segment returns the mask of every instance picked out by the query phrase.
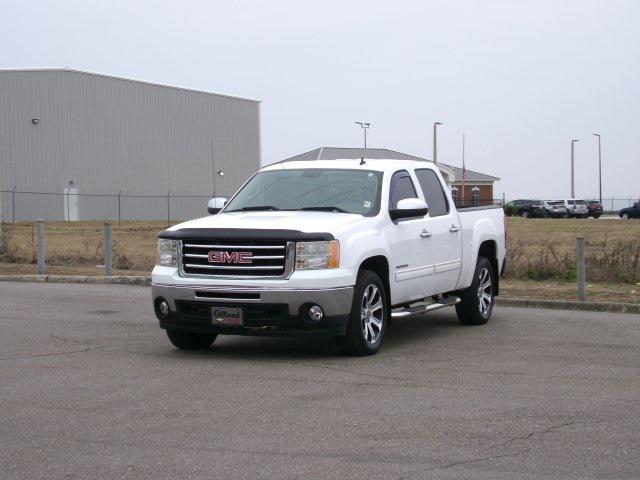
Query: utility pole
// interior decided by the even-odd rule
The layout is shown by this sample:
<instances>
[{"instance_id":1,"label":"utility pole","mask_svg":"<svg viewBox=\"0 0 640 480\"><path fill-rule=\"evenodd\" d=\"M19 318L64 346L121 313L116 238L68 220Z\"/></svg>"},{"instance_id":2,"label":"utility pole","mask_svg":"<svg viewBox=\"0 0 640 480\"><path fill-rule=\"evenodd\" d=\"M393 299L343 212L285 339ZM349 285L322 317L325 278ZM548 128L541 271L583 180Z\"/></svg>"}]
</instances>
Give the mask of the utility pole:
<instances>
[{"instance_id":1,"label":"utility pole","mask_svg":"<svg viewBox=\"0 0 640 480\"><path fill-rule=\"evenodd\" d=\"M353 122L356 124L360 125L364 133L364 147L366 150L367 146L367 131L370 127L371 124L366 122Z\"/></svg>"},{"instance_id":2,"label":"utility pole","mask_svg":"<svg viewBox=\"0 0 640 480\"><path fill-rule=\"evenodd\" d=\"M574 199L575 197L575 173L574 152L574 144L580 140L574 139L571 142L571 198Z\"/></svg>"},{"instance_id":3,"label":"utility pole","mask_svg":"<svg viewBox=\"0 0 640 480\"><path fill-rule=\"evenodd\" d=\"M433 127L433 160L434 164L437 164L437 127L438 125L442 125L442 122L434 122Z\"/></svg>"},{"instance_id":4,"label":"utility pole","mask_svg":"<svg viewBox=\"0 0 640 480\"><path fill-rule=\"evenodd\" d=\"M602 204L602 172L601 151L601 138L600 134L594 133L593 135L597 137L598 139L598 155L599 177L599 202L601 206Z\"/></svg>"}]
</instances>

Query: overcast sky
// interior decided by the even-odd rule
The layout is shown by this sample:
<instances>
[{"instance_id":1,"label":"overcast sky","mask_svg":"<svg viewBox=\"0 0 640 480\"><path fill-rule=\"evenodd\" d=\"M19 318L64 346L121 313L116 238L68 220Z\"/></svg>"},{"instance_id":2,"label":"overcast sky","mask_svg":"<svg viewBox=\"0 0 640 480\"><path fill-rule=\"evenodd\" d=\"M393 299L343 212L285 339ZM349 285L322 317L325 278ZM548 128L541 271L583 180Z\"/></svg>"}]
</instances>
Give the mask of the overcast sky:
<instances>
[{"instance_id":1,"label":"overcast sky","mask_svg":"<svg viewBox=\"0 0 640 480\"><path fill-rule=\"evenodd\" d=\"M439 131L439 159L460 166L462 132L467 134L467 167L501 177L495 194L505 192L509 198L569 196L570 190L570 140L581 139L576 148L577 196L597 197L597 144L593 132L602 133L604 196L640 197L640 0L573 0L307 1L182 1L0 0L0 68L64 67L261 99L263 163L269 163L321 146L362 146L362 133L353 121L370 121L369 146L384 147L432 158L432 122L445 122Z\"/></svg>"}]
</instances>

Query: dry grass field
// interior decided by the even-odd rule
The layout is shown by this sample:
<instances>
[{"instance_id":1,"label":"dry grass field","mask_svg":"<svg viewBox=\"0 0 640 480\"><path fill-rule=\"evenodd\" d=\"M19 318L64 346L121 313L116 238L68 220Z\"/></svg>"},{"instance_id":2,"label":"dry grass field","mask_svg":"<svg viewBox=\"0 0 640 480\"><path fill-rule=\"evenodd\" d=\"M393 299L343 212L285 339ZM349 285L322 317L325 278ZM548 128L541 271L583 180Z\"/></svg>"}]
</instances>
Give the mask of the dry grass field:
<instances>
[{"instance_id":1,"label":"dry grass field","mask_svg":"<svg viewBox=\"0 0 640 480\"><path fill-rule=\"evenodd\" d=\"M640 280L640 221L622 221L618 219L534 219L508 218L508 234L509 238L506 279L503 292L511 296L527 296L535 298L575 298L576 259L575 254L576 236L583 235L587 239L587 291L590 299L639 302ZM45 249L48 274L75 274L102 275L103 251L103 222L52 222L45 225L46 236ZM114 274L148 275L153 266L155 257L156 234L167 226L163 222L123 222L121 228L113 224ZM36 252L35 228L33 223L20 223L3 225L5 254L0 257L0 274L35 273Z\"/></svg>"}]
</instances>

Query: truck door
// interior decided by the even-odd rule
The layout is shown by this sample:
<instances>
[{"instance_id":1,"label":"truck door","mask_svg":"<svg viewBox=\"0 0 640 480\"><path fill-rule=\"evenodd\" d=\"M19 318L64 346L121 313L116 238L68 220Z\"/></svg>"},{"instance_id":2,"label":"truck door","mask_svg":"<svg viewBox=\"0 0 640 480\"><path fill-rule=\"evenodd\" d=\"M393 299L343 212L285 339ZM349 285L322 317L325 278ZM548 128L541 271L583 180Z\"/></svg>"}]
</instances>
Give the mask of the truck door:
<instances>
[{"instance_id":1,"label":"truck door","mask_svg":"<svg viewBox=\"0 0 640 480\"><path fill-rule=\"evenodd\" d=\"M416 169L415 173L426 202L429 208L429 213L425 220L429 236L424 244L429 258L428 262L434 265L434 276L428 287L427 295L453 291L457 285L462 263L461 225L457 212L449 203L441 182L436 173L430 169Z\"/></svg>"},{"instance_id":2,"label":"truck door","mask_svg":"<svg viewBox=\"0 0 640 480\"><path fill-rule=\"evenodd\" d=\"M391 303L395 304L424 298L425 285L433 275L434 271L433 264L429 264L424 245L425 217L416 217L395 220L387 224L386 233L390 251L390 282L396 286L391 289ZM399 201L408 198L419 198L411 176L407 170L400 170L393 174L390 184L388 210L395 209Z\"/></svg>"}]
</instances>

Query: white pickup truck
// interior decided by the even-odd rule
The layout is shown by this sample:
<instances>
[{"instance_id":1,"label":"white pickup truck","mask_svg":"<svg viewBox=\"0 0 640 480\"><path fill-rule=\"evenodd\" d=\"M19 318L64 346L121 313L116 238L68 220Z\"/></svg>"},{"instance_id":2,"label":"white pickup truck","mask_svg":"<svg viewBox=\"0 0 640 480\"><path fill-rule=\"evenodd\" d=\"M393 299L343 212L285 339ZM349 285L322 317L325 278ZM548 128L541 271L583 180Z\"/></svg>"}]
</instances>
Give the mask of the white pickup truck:
<instances>
[{"instance_id":1,"label":"white pickup truck","mask_svg":"<svg viewBox=\"0 0 640 480\"><path fill-rule=\"evenodd\" d=\"M503 209L494 206L456 209L439 169L431 162L357 159L281 162L263 168L248 180L230 200L215 198L209 202L209 216L179 224L158 234L158 262L152 273L152 296L155 313L173 345L181 349L208 349L218 334L277 336L334 336L341 349L350 356L375 354L384 340L390 321L454 305L461 323L472 325L485 324L490 317L499 288L499 277L504 268L506 245Z\"/></svg>"}]
</instances>

